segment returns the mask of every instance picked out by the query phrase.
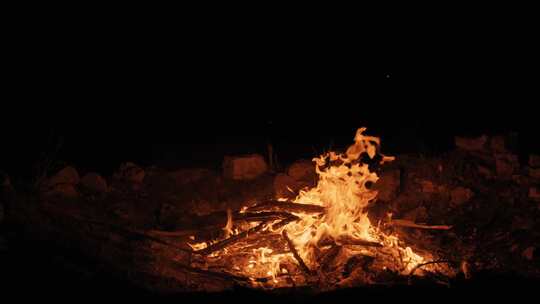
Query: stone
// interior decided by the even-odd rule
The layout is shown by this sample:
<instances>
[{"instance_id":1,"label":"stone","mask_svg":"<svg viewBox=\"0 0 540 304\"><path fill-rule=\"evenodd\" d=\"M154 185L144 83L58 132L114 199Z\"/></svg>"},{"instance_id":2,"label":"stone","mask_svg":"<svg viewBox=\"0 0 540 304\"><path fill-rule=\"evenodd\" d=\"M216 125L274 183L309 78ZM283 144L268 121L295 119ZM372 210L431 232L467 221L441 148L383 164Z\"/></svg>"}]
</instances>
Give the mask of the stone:
<instances>
[{"instance_id":1,"label":"stone","mask_svg":"<svg viewBox=\"0 0 540 304\"><path fill-rule=\"evenodd\" d=\"M378 199L382 201L389 202L395 199L398 195L400 187L400 170L392 170L390 171L385 171L380 174L379 179L374 185L373 189L378 191Z\"/></svg>"},{"instance_id":2,"label":"stone","mask_svg":"<svg viewBox=\"0 0 540 304\"><path fill-rule=\"evenodd\" d=\"M315 165L312 161L306 160L299 160L290 165L287 171L287 174L294 179L298 181L312 181L316 179L317 173L316 175Z\"/></svg>"},{"instance_id":3,"label":"stone","mask_svg":"<svg viewBox=\"0 0 540 304\"><path fill-rule=\"evenodd\" d=\"M455 207L463 204L467 202L472 198L474 194L473 193L470 189L463 187L457 187L453 189L452 189L450 193L451 198L450 200L450 204Z\"/></svg>"},{"instance_id":4,"label":"stone","mask_svg":"<svg viewBox=\"0 0 540 304\"><path fill-rule=\"evenodd\" d=\"M232 157L226 156L223 163L223 173L225 178L235 180L251 180L256 178L260 176L268 171L268 167L265 160L261 155L257 154L250 154L252 155L238 156Z\"/></svg>"},{"instance_id":5,"label":"stone","mask_svg":"<svg viewBox=\"0 0 540 304\"><path fill-rule=\"evenodd\" d=\"M286 198L291 199L296 197L301 186L295 179L288 175L280 173L275 176L273 185L274 189L274 194L275 198Z\"/></svg>"},{"instance_id":6,"label":"stone","mask_svg":"<svg viewBox=\"0 0 540 304\"><path fill-rule=\"evenodd\" d=\"M540 190L536 187L530 187L529 190L528 195L529 199L530 199L534 201L540 202Z\"/></svg>"},{"instance_id":7,"label":"stone","mask_svg":"<svg viewBox=\"0 0 540 304\"><path fill-rule=\"evenodd\" d=\"M114 176L117 179L119 179L127 181L134 183L142 183L144 179L146 174L144 170L142 168L135 164L130 162L126 162L121 165L118 172L115 173Z\"/></svg>"},{"instance_id":8,"label":"stone","mask_svg":"<svg viewBox=\"0 0 540 304\"><path fill-rule=\"evenodd\" d=\"M86 189L96 193L104 193L108 191L108 187L107 183L103 177L96 173L92 172L85 174L84 176L81 180L81 186Z\"/></svg>"},{"instance_id":9,"label":"stone","mask_svg":"<svg viewBox=\"0 0 540 304\"><path fill-rule=\"evenodd\" d=\"M495 158L496 172L498 178L505 179L511 179L513 174L517 172L519 168L519 161L517 156L512 154L495 154Z\"/></svg>"},{"instance_id":10,"label":"stone","mask_svg":"<svg viewBox=\"0 0 540 304\"><path fill-rule=\"evenodd\" d=\"M490 179L494 176L494 173L488 168L484 166L478 165L477 168L479 174L485 178Z\"/></svg>"},{"instance_id":11,"label":"stone","mask_svg":"<svg viewBox=\"0 0 540 304\"><path fill-rule=\"evenodd\" d=\"M80 181L79 175L76 169L68 166L58 172L53 176L45 181L41 186L41 193L45 196L59 196L67 198L76 198L79 194L76 188L76 186Z\"/></svg>"},{"instance_id":12,"label":"stone","mask_svg":"<svg viewBox=\"0 0 540 304\"><path fill-rule=\"evenodd\" d=\"M482 135L481 137L476 138L460 137L456 136L455 139L455 144L457 148L466 151L479 151L484 150L486 144L488 139L486 135Z\"/></svg>"},{"instance_id":13,"label":"stone","mask_svg":"<svg viewBox=\"0 0 540 304\"><path fill-rule=\"evenodd\" d=\"M530 156L529 154L529 159L528 163L530 167L535 168L540 168L540 155L536 155L532 154Z\"/></svg>"},{"instance_id":14,"label":"stone","mask_svg":"<svg viewBox=\"0 0 540 304\"><path fill-rule=\"evenodd\" d=\"M402 217L404 219L412 221L416 223L421 223L426 221L428 217L427 209L422 206L418 206L420 207L415 208L404 213Z\"/></svg>"},{"instance_id":15,"label":"stone","mask_svg":"<svg viewBox=\"0 0 540 304\"><path fill-rule=\"evenodd\" d=\"M540 180L540 168L535 168L529 167L528 169L527 167L528 174L531 178L538 179Z\"/></svg>"},{"instance_id":16,"label":"stone","mask_svg":"<svg viewBox=\"0 0 540 304\"><path fill-rule=\"evenodd\" d=\"M529 246L531 247L526 248L522 253L522 256L529 261L532 261L534 257L534 255L535 247Z\"/></svg>"},{"instance_id":17,"label":"stone","mask_svg":"<svg viewBox=\"0 0 540 304\"><path fill-rule=\"evenodd\" d=\"M47 197L52 196L59 196L65 198L75 198L79 197L79 193L74 185L68 184L58 184L49 190L44 192L43 195Z\"/></svg>"},{"instance_id":18,"label":"stone","mask_svg":"<svg viewBox=\"0 0 540 304\"><path fill-rule=\"evenodd\" d=\"M53 176L46 181L46 187L53 187L56 185L61 184L65 184L76 185L79 183L80 179L79 175L76 169L70 166L64 168L58 172Z\"/></svg>"},{"instance_id":19,"label":"stone","mask_svg":"<svg viewBox=\"0 0 540 304\"><path fill-rule=\"evenodd\" d=\"M507 150L506 138L503 136L492 136L490 140L490 147L493 152L498 153L505 153Z\"/></svg>"},{"instance_id":20,"label":"stone","mask_svg":"<svg viewBox=\"0 0 540 304\"><path fill-rule=\"evenodd\" d=\"M421 187L421 191L425 193L434 193L436 192L436 188L434 184L430 181L426 180L421 180L420 182L419 180Z\"/></svg>"},{"instance_id":21,"label":"stone","mask_svg":"<svg viewBox=\"0 0 540 304\"><path fill-rule=\"evenodd\" d=\"M191 169L184 169L176 170L167 174L175 181L176 186L182 186L186 185L200 181L204 179L212 178L216 178L216 175L214 171L208 169L198 168Z\"/></svg>"}]
</instances>

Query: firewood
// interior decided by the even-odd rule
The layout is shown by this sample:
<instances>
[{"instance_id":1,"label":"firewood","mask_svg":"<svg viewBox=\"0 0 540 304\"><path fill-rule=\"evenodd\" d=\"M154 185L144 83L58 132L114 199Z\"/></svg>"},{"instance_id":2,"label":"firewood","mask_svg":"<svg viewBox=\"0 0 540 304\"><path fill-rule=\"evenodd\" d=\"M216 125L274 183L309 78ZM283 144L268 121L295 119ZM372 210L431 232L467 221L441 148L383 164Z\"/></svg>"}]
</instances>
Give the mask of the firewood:
<instances>
[{"instance_id":1,"label":"firewood","mask_svg":"<svg viewBox=\"0 0 540 304\"><path fill-rule=\"evenodd\" d=\"M279 201L271 200L258 204L247 209L247 211L252 212L270 211L287 212L306 213L313 214L317 214L324 213L326 209L322 206L309 204L305 204L295 203L287 201Z\"/></svg>"},{"instance_id":2,"label":"firewood","mask_svg":"<svg viewBox=\"0 0 540 304\"><path fill-rule=\"evenodd\" d=\"M218 250L225 248L241 240L254 233L256 233L264 229L270 225L270 221L266 221L261 223L254 227L248 230L232 236L228 238L211 245L206 248L194 252L203 255L207 255ZM272 229L277 229L288 223L297 219L297 217L290 217L283 220L272 225Z\"/></svg>"},{"instance_id":3,"label":"firewood","mask_svg":"<svg viewBox=\"0 0 540 304\"><path fill-rule=\"evenodd\" d=\"M335 244L323 254L321 258L320 267L321 270L327 271L329 270L331 265L335 259L339 254L342 248L343 247L336 244Z\"/></svg>"},{"instance_id":4,"label":"firewood","mask_svg":"<svg viewBox=\"0 0 540 304\"><path fill-rule=\"evenodd\" d=\"M286 240L290 250L297 261L298 262L301 269L306 275L311 276L312 272L305 263L298 253L293 243L288 236L287 231L283 229L282 235L285 240Z\"/></svg>"},{"instance_id":5,"label":"firewood","mask_svg":"<svg viewBox=\"0 0 540 304\"><path fill-rule=\"evenodd\" d=\"M402 227L415 228L420 229L441 230L448 230L452 229L453 226L443 225L429 225L417 224L409 220L399 219L393 219L390 221L390 225Z\"/></svg>"},{"instance_id":6,"label":"firewood","mask_svg":"<svg viewBox=\"0 0 540 304\"><path fill-rule=\"evenodd\" d=\"M336 242L341 245L356 245L370 247L383 247L382 243L352 238L353 237L344 236L345 237L340 237Z\"/></svg>"}]
</instances>

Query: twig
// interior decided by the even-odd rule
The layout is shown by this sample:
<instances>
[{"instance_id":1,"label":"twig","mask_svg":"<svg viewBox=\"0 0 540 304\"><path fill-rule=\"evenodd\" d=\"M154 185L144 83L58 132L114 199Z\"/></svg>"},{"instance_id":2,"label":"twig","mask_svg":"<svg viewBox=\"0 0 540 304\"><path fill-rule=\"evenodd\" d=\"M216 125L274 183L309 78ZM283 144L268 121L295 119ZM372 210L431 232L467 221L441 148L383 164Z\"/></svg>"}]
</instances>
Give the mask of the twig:
<instances>
[{"instance_id":1,"label":"twig","mask_svg":"<svg viewBox=\"0 0 540 304\"><path fill-rule=\"evenodd\" d=\"M432 261L420 264L414 267L409 274L409 279L413 276L416 270L422 267L432 264L443 264L441 263L451 264L452 262L448 260L434 260L436 261Z\"/></svg>"},{"instance_id":2,"label":"twig","mask_svg":"<svg viewBox=\"0 0 540 304\"><path fill-rule=\"evenodd\" d=\"M288 245L290 250L297 261L298 262L301 269L306 275L312 275L312 271L306 265L303 260L298 253L293 243L288 236L286 230L283 230L282 235L287 242Z\"/></svg>"},{"instance_id":3,"label":"twig","mask_svg":"<svg viewBox=\"0 0 540 304\"><path fill-rule=\"evenodd\" d=\"M448 230L452 229L453 226L443 225L427 225L417 224L411 221L402 219L392 219L390 222L391 225L396 226L412 228L424 229L437 230Z\"/></svg>"},{"instance_id":4,"label":"twig","mask_svg":"<svg viewBox=\"0 0 540 304\"><path fill-rule=\"evenodd\" d=\"M324 213L326 210L326 208L322 206L309 204L304 204L296 203L285 201L280 201L270 200L272 201L267 201L257 205L251 207L246 210L252 212L269 211L288 212L307 213L311 213L315 214L320 213Z\"/></svg>"}]
</instances>

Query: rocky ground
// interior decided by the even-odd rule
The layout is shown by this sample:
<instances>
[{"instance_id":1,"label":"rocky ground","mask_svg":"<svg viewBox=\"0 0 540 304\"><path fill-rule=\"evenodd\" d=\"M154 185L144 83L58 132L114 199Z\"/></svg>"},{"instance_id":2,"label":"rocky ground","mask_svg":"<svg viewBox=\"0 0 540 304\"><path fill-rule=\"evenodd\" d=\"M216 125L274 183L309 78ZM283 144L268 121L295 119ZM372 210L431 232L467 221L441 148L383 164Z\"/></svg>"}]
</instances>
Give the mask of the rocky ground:
<instances>
[{"instance_id":1,"label":"rocky ground","mask_svg":"<svg viewBox=\"0 0 540 304\"><path fill-rule=\"evenodd\" d=\"M369 207L369 214L373 223L388 219L390 212L393 219L402 219L419 224L452 226L451 230L435 230L395 227L396 231L405 242L432 251L462 267L462 275L468 277L487 271L506 274L515 273L521 277L540 278L540 255L538 247L540 241L540 156L533 155L521 160L508 149L508 137L483 137L477 138L456 138L456 150L434 157L415 155L398 155L394 162L377 169L381 180L373 186L380 191L378 200ZM133 163L123 163L113 176L104 177L94 172L79 172L75 167L66 167L49 177L33 192L24 191L24 196L33 198L34 204L54 204L101 221L136 230L145 231L151 230L172 231L196 229L198 217L229 209L238 210L244 206L279 197L294 198L300 190L314 186L317 179L311 160L300 160L291 164L282 172L274 172L261 155L225 157L222 172L203 168L171 170L166 168L148 167L143 168ZM3 176L2 186L0 254L5 255L16 248L29 246L21 238L19 232L26 223L19 218L10 218L23 191L13 188L8 176ZM92 276L94 271L83 268L82 274ZM75 261L71 268L82 269Z\"/></svg>"}]
</instances>

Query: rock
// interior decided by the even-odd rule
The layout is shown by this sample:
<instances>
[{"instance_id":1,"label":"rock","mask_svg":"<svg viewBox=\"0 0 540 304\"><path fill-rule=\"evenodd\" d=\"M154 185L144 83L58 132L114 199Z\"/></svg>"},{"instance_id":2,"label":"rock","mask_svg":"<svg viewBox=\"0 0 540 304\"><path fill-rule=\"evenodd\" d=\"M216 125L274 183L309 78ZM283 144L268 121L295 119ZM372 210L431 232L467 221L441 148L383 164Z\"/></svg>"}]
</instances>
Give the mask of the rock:
<instances>
[{"instance_id":1,"label":"rock","mask_svg":"<svg viewBox=\"0 0 540 304\"><path fill-rule=\"evenodd\" d=\"M295 179L288 175L284 174L279 174L275 176L273 185L274 189L274 194L275 198L287 198L291 199L296 197L301 186L299 184Z\"/></svg>"},{"instance_id":2,"label":"rock","mask_svg":"<svg viewBox=\"0 0 540 304\"><path fill-rule=\"evenodd\" d=\"M408 220L412 221L416 223L421 223L426 221L428 217L427 209L423 206L419 206L419 207L413 209L403 214L402 218Z\"/></svg>"},{"instance_id":3,"label":"rock","mask_svg":"<svg viewBox=\"0 0 540 304\"><path fill-rule=\"evenodd\" d=\"M530 156L529 154L529 160L528 162L530 167L536 168L540 168L540 155L535 155L531 154Z\"/></svg>"},{"instance_id":4,"label":"rock","mask_svg":"<svg viewBox=\"0 0 540 304\"><path fill-rule=\"evenodd\" d=\"M226 156L224 160L223 167L223 173L225 178L235 180L250 180L254 179L267 172L268 167L264 159L261 155L255 154L249 155L232 157Z\"/></svg>"},{"instance_id":5,"label":"rock","mask_svg":"<svg viewBox=\"0 0 540 304\"><path fill-rule=\"evenodd\" d=\"M503 136L492 136L490 140L490 147L493 152L498 153L505 153L507 150L506 138Z\"/></svg>"},{"instance_id":6,"label":"rock","mask_svg":"<svg viewBox=\"0 0 540 304\"><path fill-rule=\"evenodd\" d=\"M47 188L48 187L53 187L56 185L60 184L64 184L77 185L78 184L80 180L79 175L76 169L70 166L68 166L61 170L45 182Z\"/></svg>"},{"instance_id":7,"label":"rock","mask_svg":"<svg viewBox=\"0 0 540 304\"><path fill-rule=\"evenodd\" d=\"M79 194L76 188L76 186L80 181L79 175L76 169L72 167L66 167L44 182L41 186L41 193L45 196L56 196L56 195L67 198L76 198Z\"/></svg>"},{"instance_id":8,"label":"rock","mask_svg":"<svg viewBox=\"0 0 540 304\"><path fill-rule=\"evenodd\" d=\"M538 179L540 180L540 168L535 168L529 167L528 169L527 167L528 174L531 178Z\"/></svg>"},{"instance_id":9,"label":"rock","mask_svg":"<svg viewBox=\"0 0 540 304\"><path fill-rule=\"evenodd\" d=\"M434 184L430 181L426 180L421 180L420 182L419 180L421 187L421 191L425 193L434 193L436 192L436 188Z\"/></svg>"},{"instance_id":10,"label":"rock","mask_svg":"<svg viewBox=\"0 0 540 304\"><path fill-rule=\"evenodd\" d=\"M379 179L374 185L373 189L378 191L378 199L382 201L388 202L394 200L397 196L399 192L400 186L400 170L392 170L390 171L385 171L380 174Z\"/></svg>"},{"instance_id":11,"label":"rock","mask_svg":"<svg viewBox=\"0 0 540 304\"><path fill-rule=\"evenodd\" d=\"M531 247L526 248L522 253L522 256L526 259L530 261L532 261L534 257L534 255L535 247L529 246Z\"/></svg>"},{"instance_id":12,"label":"rock","mask_svg":"<svg viewBox=\"0 0 540 304\"><path fill-rule=\"evenodd\" d=\"M484 166L478 165L477 168L479 174L485 178L490 179L494 176L494 173L488 168Z\"/></svg>"},{"instance_id":13,"label":"rock","mask_svg":"<svg viewBox=\"0 0 540 304\"><path fill-rule=\"evenodd\" d=\"M300 181L312 181L316 180L317 175L316 173L315 166L313 162L308 160L299 160L290 165L286 173L295 180Z\"/></svg>"},{"instance_id":14,"label":"rock","mask_svg":"<svg viewBox=\"0 0 540 304\"><path fill-rule=\"evenodd\" d=\"M529 189L528 196L531 200L535 201L540 202L540 190L536 187L530 187Z\"/></svg>"},{"instance_id":15,"label":"rock","mask_svg":"<svg viewBox=\"0 0 540 304\"><path fill-rule=\"evenodd\" d=\"M197 168L192 169L182 169L175 171L171 172L168 174L175 182L176 186L182 186L197 182L209 178L217 178L215 172L207 169Z\"/></svg>"},{"instance_id":16,"label":"rock","mask_svg":"<svg viewBox=\"0 0 540 304\"><path fill-rule=\"evenodd\" d=\"M140 167L133 163L129 162L125 163L124 163L120 166L119 171L114 174L114 178L127 181L134 183L142 183L146 174L144 170Z\"/></svg>"},{"instance_id":17,"label":"rock","mask_svg":"<svg viewBox=\"0 0 540 304\"><path fill-rule=\"evenodd\" d=\"M513 174L516 173L519 168L519 161L517 156L512 154L495 154L495 158L496 172L498 178L505 179L511 179Z\"/></svg>"},{"instance_id":18,"label":"rock","mask_svg":"<svg viewBox=\"0 0 540 304\"><path fill-rule=\"evenodd\" d=\"M92 173L87 173L81 180L81 186L86 189L96 193L104 193L108 191L108 188L107 183L104 178L99 175L99 174L91 172Z\"/></svg>"},{"instance_id":19,"label":"rock","mask_svg":"<svg viewBox=\"0 0 540 304\"><path fill-rule=\"evenodd\" d=\"M486 144L488 139L486 135L482 135L481 137L475 138L458 137L457 135L455 138L455 144L457 148L462 150L469 151L479 151L484 150Z\"/></svg>"},{"instance_id":20,"label":"rock","mask_svg":"<svg viewBox=\"0 0 540 304\"><path fill-rule=\"evenodd\" d=\"M451 199L450 198L450 203L453 207L461 205L467 202L473 197L473 193L470 189L462 187L457 187L453 189L452 189L450 193Z\"/></svg>"}]
</instances>

